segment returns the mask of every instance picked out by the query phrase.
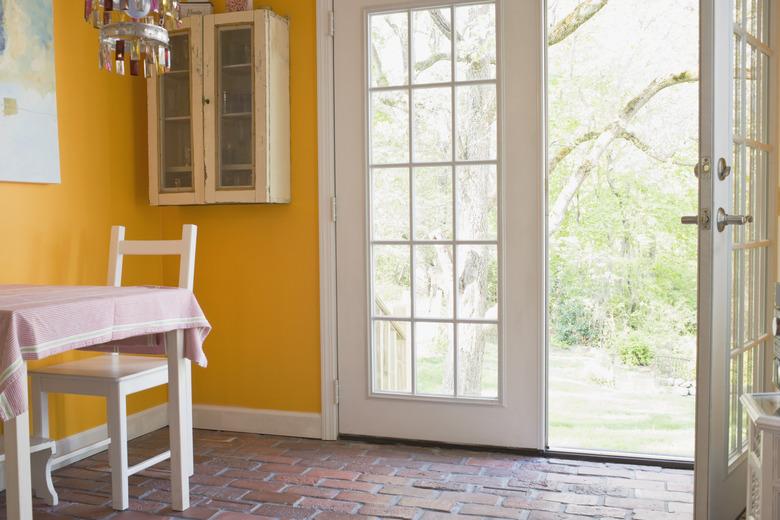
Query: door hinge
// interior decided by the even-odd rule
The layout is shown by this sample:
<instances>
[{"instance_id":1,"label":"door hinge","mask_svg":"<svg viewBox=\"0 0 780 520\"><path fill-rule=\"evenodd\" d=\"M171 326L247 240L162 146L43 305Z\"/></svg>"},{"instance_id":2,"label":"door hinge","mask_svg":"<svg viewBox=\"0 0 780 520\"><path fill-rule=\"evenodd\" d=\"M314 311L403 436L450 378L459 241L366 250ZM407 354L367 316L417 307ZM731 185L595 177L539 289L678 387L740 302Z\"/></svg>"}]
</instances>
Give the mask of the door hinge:
<instances>
[{"instance_id":1,"label":"door hinge","mask_svg":"<svg viewBox=\"0 0 780 520\"><path fill-rule=\"evenodd\" d=\"M329 35L332 37L336 36L335 35L335 12L330 10L329 15Z\"/></svg>"},{"instance_id":2,"label":"door hinge","mask_svg":"<svg viewBox=\"0 0 780 520\"><path fill-rule=\"evenodd\" d=\"M334 381L334 404L339 404L340 400L340 384L338 379Z\"/></svg>"},{"instance_id":3,"label":"door hinge","mask_svg":"<svg viewBox=\"0 0 780 520\"><path fill-rule=\"evenodd\" d=\"M337 201L336 196L332 196L331 199L331 219L333 223L337 223Z\"/></svg>"}]
</instances>

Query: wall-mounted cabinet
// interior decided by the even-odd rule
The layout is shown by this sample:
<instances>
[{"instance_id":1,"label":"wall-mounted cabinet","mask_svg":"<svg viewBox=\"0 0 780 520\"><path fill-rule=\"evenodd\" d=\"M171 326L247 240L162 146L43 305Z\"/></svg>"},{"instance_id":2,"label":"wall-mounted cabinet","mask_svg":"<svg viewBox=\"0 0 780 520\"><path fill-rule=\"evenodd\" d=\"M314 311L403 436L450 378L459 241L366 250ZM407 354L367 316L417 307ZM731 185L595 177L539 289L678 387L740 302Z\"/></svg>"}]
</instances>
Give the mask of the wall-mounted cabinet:
<instances>
[{"instance_id":1,"label":"wall-mounted cabinet","mask_svg":"<svg viewBox=\"0 0 780 520\"><path fill-rule=\"evenodd\" d=\"M171 33L172 64L170 73L149 80L148 99L150 150L150 202L154 205L191 205L221 203L286 203L290 201L290 122L288 21L267 9L186 18L181 29Z\"/></svg>"}]
</instances>

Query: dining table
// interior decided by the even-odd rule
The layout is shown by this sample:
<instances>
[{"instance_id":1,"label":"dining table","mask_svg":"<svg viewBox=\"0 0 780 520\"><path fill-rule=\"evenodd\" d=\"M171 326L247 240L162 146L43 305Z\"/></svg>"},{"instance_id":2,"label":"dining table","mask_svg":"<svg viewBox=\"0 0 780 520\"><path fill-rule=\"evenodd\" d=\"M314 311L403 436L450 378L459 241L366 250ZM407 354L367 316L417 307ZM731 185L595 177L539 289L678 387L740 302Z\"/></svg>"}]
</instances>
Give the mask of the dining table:
<instances>
[{"instance_id":1,"label":"dining table","mask_svg":"<svg viewBox=\"0 0 780 520\"><path fill-rule=\"evenodd\" d=\"M166 355L168 360L168 418L171 449L171 509L179 511L189 509L189 480L193 465L192 418L190 362L206 367L203 343L211 327L193 293L187 289L153 286L116 287L112 286L74 286L0 285L0 418L4 424L5 469L7 519L32 519L32 503L28 391L26 362L45 358L77 349L140 354Z\"/></svg>"}]
</instances>

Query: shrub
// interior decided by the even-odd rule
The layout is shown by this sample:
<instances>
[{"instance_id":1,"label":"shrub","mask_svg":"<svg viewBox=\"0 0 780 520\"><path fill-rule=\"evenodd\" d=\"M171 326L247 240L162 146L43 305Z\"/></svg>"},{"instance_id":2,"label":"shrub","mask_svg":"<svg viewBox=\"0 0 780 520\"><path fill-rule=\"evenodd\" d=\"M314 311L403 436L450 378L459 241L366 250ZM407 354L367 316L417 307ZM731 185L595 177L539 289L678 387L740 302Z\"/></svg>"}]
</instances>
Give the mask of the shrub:
<instances>
[{"instance_id":1,"label":"shrub","mask_svg":"<svg viewBox=\"0 0 780 520\"><path fill-rule=\"evenodd\" d=\"M632 366L638 366L642 367L649 366L652 362L655 355L649 345L643 342L635 340L629 340L627 343L620 347L619 352L621 360L625 365Z\"/></svg>"},{"instance_id":2,"label":"shrub","mask_svg":"<svg viewBox=\"0 0 780 520\"><path fill-rule=\"evenodd\" d=\"M570 300L554 302L555 307L551 311L551 320L554 336L563 347L590 345L598 344L600 337L600 332L595 319L589 308L582 301Z\"/></svg>"}]
</instances>

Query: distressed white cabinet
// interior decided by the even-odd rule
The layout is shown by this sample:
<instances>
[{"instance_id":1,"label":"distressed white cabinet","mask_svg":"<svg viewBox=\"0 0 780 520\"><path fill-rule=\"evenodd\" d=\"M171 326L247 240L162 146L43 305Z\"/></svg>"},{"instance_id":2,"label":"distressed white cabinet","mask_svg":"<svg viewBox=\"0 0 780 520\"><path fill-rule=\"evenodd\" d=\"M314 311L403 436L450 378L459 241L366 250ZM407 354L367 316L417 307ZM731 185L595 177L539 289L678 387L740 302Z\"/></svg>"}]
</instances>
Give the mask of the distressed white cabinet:
<instances>
[{"instance_id":1,"label":"distressed white cabinet","mask_svg":"<svg viewBox=\"0 0 780 520\"><path fill-rule=\"evenodd\" d=\"M763 393L742 395L741 400L749 417L748 448L748 479L746 516L747 520L777 520L780 516L780 393Z\"/></svg>"},{"instance_id":2,"label":"distressed white cabinet","mask_svg":"<svg viewBox=\"0 0 780 520\"><path fill-rule=\"evenodd\" d=\"M191 205L221 203L286 203L290 201L290 121L288 21L269 10L257 10L186 18L181 29L171 33L172 65L170 73L148 81L150 199L151 205Z\"/></svg>"}]
</instances>

